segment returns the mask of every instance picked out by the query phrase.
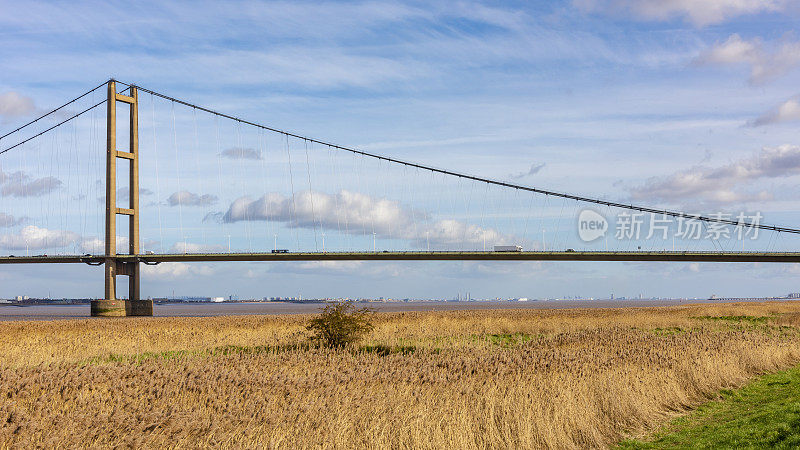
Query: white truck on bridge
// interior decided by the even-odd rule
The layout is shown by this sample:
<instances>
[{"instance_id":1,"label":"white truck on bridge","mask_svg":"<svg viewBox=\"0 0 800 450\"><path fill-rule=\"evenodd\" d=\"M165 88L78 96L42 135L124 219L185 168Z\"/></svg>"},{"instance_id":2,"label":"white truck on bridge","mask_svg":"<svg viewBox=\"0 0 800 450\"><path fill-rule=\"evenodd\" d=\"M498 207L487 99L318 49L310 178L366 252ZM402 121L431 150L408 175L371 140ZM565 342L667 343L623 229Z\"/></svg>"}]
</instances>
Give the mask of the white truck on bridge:
<instances>
[{"instance_id":1,"label":"white truck on bridge","mask_svg":"<svg viewBox=\"0 0 800 450\"><path fill-rule=\"evenodd\" d=\"M522 246L516 245L495 245L494 247L494 251L497 252L520 252L523 250Z\"/></svg>"}]
</instances>

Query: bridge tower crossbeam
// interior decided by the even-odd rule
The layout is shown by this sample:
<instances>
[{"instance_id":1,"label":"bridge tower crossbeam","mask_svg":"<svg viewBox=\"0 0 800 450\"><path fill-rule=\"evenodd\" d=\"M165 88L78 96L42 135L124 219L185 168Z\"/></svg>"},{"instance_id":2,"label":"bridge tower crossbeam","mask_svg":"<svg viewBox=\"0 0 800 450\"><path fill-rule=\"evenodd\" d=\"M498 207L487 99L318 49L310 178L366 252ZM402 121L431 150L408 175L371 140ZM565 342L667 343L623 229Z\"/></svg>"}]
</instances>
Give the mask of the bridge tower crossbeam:
<instances>
[{"instance_id":1,"label":"bridge tower crossbeam","mask_svg":"<svg viewBox=\"0 0 800 450\"><path fill-rule=\"evenodd\" d=\"M91 315L108 317L119 316L152 316L153 312L152 300L140 300L140 267L137 258L123 260L118 257L116 242L117 235L116 226L117 215L127 216L129 220L129 254L135 257L139 255L139 189L138 158L139 154L138 129L138 92L135 86L130 86L130 95L124 95L116 92L116 84L112 79L108 84L107 113L107 138L105 244L105 290L104 299L91 301ZM122 151L117 148L116 136L117 130L116 109L118 101L130 105L129 124L129 144L128 151ZM118 159L125 159L129 161L129 208L121 208L116 205L117 181L116 176ZM129 277L129 292L128 299L118 299L116 293L116 277L121 275Z\"/></svg>"}]
</instances>

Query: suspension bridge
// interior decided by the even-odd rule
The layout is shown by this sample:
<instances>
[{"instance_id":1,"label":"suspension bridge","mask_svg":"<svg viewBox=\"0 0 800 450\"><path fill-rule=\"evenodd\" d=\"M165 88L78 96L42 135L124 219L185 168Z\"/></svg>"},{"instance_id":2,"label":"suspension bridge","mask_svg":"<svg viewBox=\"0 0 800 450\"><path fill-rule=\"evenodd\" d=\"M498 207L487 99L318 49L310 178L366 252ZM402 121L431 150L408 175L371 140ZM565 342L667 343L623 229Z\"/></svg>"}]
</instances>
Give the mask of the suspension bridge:
<instances>
[{"instance_id":1,"label":"suspension bridge","mask_svg":"<svg viewBox=\"0 0 800 450\"><path fill-rule=\"evenodd\" d=\"M688 212L637 205L545 189L463 173L334 144L267 126L138 86L112 79L0 136L0 264L86 264L104 267L104 297L92 302L91 313L97 316L152 315L152 301L140 299L142 267L161 264L219 261L467 261L646 261L798 263L800 255L794 240L800 229L767 223L759 212ZM117 291L118 276L128 277L127 297Z\"/></svg>"}]
</instances>

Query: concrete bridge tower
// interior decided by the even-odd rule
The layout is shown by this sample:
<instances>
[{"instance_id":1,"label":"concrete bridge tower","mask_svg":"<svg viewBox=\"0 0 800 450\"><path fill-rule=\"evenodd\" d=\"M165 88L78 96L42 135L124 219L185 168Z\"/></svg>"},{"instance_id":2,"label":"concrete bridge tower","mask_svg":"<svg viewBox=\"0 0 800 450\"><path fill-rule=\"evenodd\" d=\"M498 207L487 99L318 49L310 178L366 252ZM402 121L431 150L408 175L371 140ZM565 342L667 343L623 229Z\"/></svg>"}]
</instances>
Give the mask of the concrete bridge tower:
<instances>
[{"instance_id":1,"label":"concrete bridge tower","mask_svg":"<svg viewBox=\"0 0 800 450\"><path fill-rule=\"evenodd\" d=\"M127 216L129 220L129 255L139 256L139 194L138 159L139 154L138 129L138 95L136 86L130 86L130 96L117 93L115 80L111 80L108 84L107 111L107 141L105 241L105 290L104 299L91 301L91 315L107 317L130 316L153 316L153 304L151 300L140 300L140 264L138 260L124 261L117 258L116 237L117 239L116 224L117 215ZM117 185L117 159L129 160L129 204L127 208L119 208L116 201ZM117 146L117 132L116 113L117 101L130 106L129 123L129 145L127 151L119 150ZM127 276L129 280L129 292L128 299L118 299L116 295L116 279L118 275Z\"/></svg>"}]
</instances>

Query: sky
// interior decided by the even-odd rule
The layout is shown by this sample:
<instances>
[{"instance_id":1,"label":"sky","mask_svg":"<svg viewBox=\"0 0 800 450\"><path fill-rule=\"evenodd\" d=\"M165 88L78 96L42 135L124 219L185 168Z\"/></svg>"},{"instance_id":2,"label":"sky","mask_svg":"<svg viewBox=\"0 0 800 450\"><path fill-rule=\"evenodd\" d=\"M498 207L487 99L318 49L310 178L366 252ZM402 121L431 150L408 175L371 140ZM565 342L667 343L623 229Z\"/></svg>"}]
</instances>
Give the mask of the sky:
<instances>
[{"instance_id":1,"label":"sky","mask_svg":"<svg viewBox=\"0 0 800 450\"><path fill-rule=\"evenodd\" d=\"M764 222L795 228L800 220L800 140L800 37L796 34L800 6L790 0L585 0L532 2L231 2L0 2L0 136L112 77L283 130L397 158L534 187L682 211L761 214ZM282 139L143 95L141 99L143 249L161 252L291 249L330 249L454 249L518 243L527 248L672 248L672 239L581 242L575 221L582 207L442 178L337 154L290 140L287 162ZM146 267L142 287L144 296L162 295L447 298L468 292L474 297L648 296L779 295L797 291L797 265L648 263L309 262L305 263L177 263ZM0 254L101 252L105 111L96 110L62 130L0 155ZM102 292L102 270L85 266L1 266L0 296L99 296ZM724 242L725 249L797 248L791 237L763 235L757 242ZM600 210L612 228L621 224L620 211ZM20 133L0 140L0 151L15 142ZM102 99L102 89L83 102ZM717 248L705 241L699 249Z\"/></svg>"}]
</instances>

